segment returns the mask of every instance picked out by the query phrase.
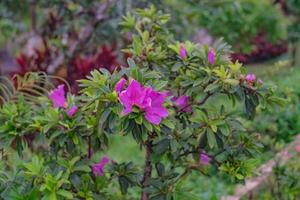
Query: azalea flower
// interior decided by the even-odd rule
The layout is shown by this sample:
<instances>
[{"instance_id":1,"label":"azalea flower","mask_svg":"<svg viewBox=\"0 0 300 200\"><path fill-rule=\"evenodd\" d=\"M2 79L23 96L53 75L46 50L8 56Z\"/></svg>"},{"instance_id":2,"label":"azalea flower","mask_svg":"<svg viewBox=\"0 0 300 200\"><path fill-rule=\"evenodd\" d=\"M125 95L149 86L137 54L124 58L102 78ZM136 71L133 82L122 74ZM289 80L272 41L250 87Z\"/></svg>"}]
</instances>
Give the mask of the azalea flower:
<instances>
[{"instance_id":1,"label":"azalea flower","mask_svg":"<svg viewBox=\"0 0 300 200\"><path fill-rule=\"evenodd\" d=\"M256 81L256 77L255 74L247 74L245 78L246 81L250 83L254 83Z\"/></svg>"},{"instance_id":2,"label":"azalea flower","mask_svg":"<svg viewBox=\"0 0 300 200\"><path fill-rule=\"evenodd\" d=\"M137 106L140 110L145 111L145 119L151 123L157 125L160 123L161 119L167 117L168 115L167 109L163 107L163 103L164 103L166 97L168 96L167 93L161 93L153 90L152 87L143 88L141 84L137 81L133 79L129 84L126 90L123 90L123 91L119 93L119 100L124 107L124 108L122 112L125 116L126 115L132 112L132 110L133 106Z\"/></svg>"},{"instance_id":3,"label":"azalea flower","mask_svg":"<svg viewBox=\"0 0 300 200\"><path fill-rule=\"evenodd\" d=\"M104 174L104 168L110 161L109 157L108 156L104 156L99 162L99 163L93 165L92 167L92 171L95 176L103 176Z\"/></svg>"},{"instance_id":4,"label":"azalea flower","mask_svg":"<svg viewBox=\"0 0 300 200\"><path fill-rule=\"evenodd\" d=\"M215 61L215 53L213 48L211 48L208 53L208 58L207 56L208 62L212 65L213 65Z\"/></svg>"},{"instance_id":5,"label":"azalea flower","mask_svg":"<svg viewBox=\"0 0 300 200\"><path fill-rule=\"evenodd\" d=\"M201 152L200 155L199 160L200 164L204 165L208 165L211 160L211 159L205 152Z\"/></svg>"},{"instance_id":6,"label":"azalea flower","mask_svg":"<svg viewBox=\"0 0 300 200\"><path fill-rule=\"evenodd\" d=\"M123 90L126 83L126 79L123 78L119 80L117 84L116 83L114 90L115 88L115 90L118 94Z\"/></svg>"},{"instance_id":7,"label":"azalea flower","mask_svg":"<svg viewBox=\"0 0 300 200\"><path fill-rule=\"evenodd\" d=\"M123 114L126 115L132 112L132 107L135 106L139 107L140 108L145 108L146 106L144 102L144 101L146 94L145 90L144 89L139 82L133 79L129 84L127 89L123 91L119 94L119 97L120 101L124 107Z\"/></svg>"},{"instance_id":8,"label":"azalea flower","mask_svg":"<svg viewBox=\"0 0 300 200\"><path fill-rule=\"evenodd\" d=\"M179 49L179 54L180 58L184 60L184 58L185 60L187 56L187 52L185 48L183 43L181 43Z\"/></svg>"},{"instance_id":9,"label":"azalea flower","mask_svg":"<svg viewBox=\"0 0 300 200\"><path fill-rule=\"evenodd\" d=\"M192 108L189 104L189 96L183 95L179 97L174 97L173 96L172 101L174 101L175 105L179 107L179 109L183 109L184 112L190 112Z\"/></svg>"},{"instance_id":10,"label":"azalea flower","mask_svg":"<svg viewBox=\"0 0 300 200\"><path fill-rule=\"evenodd\" d=\"M77 112L78 108L76 105L72 106L67 112L67 114L69 117L73 117L76 112Z\"/></svg>"},{"instance_id":11,"label":"azalea flower","mask_svg":"<svg viewBox=\"0 0 300 200\"><path fill-rule=\"evenodd\" d=\"M65 109L66 112L69 117L73 117L76 112L77 112L78 108L76 105L75 105L68 109L68 104L65 97L64 85L59 85L58 87L50 92L48 96L51 101L52 101L54 109L55 108L61 108Z\"/></svg>"},{"instance_id":12,"label":"azalea flower","mask_svg":"<svg viewBox=\"0 0 300 200\"><path fill-rule=\"evenodd\" d=\"M57 108L67 108L68 105L67 104L65 97L64 85L59 85L57 88L51 91L48 97L49 97L49 98L52 102L54 107Z\"/></svg>"}]
</instances>

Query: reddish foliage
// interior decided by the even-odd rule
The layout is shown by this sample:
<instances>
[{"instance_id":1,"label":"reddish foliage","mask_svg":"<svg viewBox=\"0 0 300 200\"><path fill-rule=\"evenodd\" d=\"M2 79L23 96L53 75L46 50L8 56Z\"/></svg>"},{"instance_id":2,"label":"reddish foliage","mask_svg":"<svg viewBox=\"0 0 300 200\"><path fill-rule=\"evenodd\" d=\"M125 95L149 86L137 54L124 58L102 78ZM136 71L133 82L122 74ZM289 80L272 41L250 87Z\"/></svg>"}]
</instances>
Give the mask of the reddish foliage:
<instances>
[{"instance_id":1,"label":"reddish foliage","mask_svg":"<svg viewBox=\"0 0 300 200\"><path fill-rule=\"evenodd\" d=\"M256 47L255 48L252 52L248 54L240 53L233 53L230 58L234 61L238 60L243 63L248 63L257 62L273 58L287 52L288 48L288 47L287 43L283 42L282 41L274 44L268 41L264 34L260 33L252 40L252 44Z\"/></svg>"}]
</instances>

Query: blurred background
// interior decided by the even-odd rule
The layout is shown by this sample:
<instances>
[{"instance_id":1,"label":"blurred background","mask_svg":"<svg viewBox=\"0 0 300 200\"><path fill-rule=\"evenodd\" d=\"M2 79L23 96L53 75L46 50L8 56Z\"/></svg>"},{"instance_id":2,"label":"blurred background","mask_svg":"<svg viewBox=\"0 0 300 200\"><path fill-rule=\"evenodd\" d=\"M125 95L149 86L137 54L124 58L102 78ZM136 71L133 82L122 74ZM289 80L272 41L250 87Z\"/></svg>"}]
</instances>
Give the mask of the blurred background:
<instances>
[{"instance_id":1,"label":"blurred background","mask_svg":"<svg viewBox=\"0 0 300 200\"><path fill-rule=\"evenodd\" d=\"M293 65L297 65L297 42L299 37L300 27L299 23L300 5L299 0L167 0L162 1L154 0L66 0L55 1L41 0L28 0L24 1L14 0L1 0L0 7L0 64L1 74L23 74L28 71L43 71L61 76L68 79L72 84L77 79L82 78L89 73L90 69L104 67L112 70L120 65L125 65L126 58L131 55L124 55L120 50L131 41L130 34L120 32L118 25L124 15L131 12L136 8L144 8L152 4L172 16L169 27L175 38L182 41L191 40L197 43L211 45L217 38L222 38L231 45L233 51L231 57L233 61L237 60L246 64L256 64L276 59L288 60Z\"/></svg>"},{"instance_id":2,"label":"blurred background","mask_svg":"<svg viewBox=\"0 0 300 200\"><path fill-rule=\"evenodd\" d=\"M162 11L171 15L171 21L168 25L171 32L178 41L191 40L196 43L210 45L220 37L232 46L231 59L245 64L248 72L254 73L259 77L263 79L266 84L271 83L278 85L278 93L289 101L288 105L281 109L264 114L259 114L253 123L245 121L249 128L258 133L258 138L263 145L263 153L260 158L261 163L269 159L293 139L300 130L300 25L300 0L150 0L27 0L0 0L0 75L6 75L12 77L16 74L23 75L29 71L41 71L64 78L72 85L73 92L79 91L76 80L84 78L91 70L99 68L106 68L112 71L120 66L126 66L126 59L131 56L121 51L125 46L131 42L131 34L120 31L119 24L126 13L131 13L134 9L148 7L152 4ZM299 199L299 190L300 186L299 177L300 165L299 158L294 160L284 168L278 168L274 177L257 199ZM224 180L217 177L198 177L192 178L186 184L190 189L190 199L199 199L199 193L203 199L217 199L233 190L234 186ZM136 152L128 140L128 152L111 152L120 158Z\"/></svg>"}]
</instances>

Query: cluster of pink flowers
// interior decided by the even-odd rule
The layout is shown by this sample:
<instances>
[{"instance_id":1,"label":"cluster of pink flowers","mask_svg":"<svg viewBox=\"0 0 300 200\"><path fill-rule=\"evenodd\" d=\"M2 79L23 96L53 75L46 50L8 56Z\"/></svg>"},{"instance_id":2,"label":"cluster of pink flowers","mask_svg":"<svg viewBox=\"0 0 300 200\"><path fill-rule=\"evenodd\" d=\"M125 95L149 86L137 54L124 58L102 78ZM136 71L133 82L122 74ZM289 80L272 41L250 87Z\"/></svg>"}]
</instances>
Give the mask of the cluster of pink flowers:
<instances>
[{"instance_id":1,"label":"cluster of pink flowers","mask_svg":"<svg viewBox=\"0 0 300 200\"><path fill-rule=\"evenodd\" d=\"M127 82L123 77L115 86L115 90L118 94L119 100L124 107L123 112L124 115L127 115L132 112L133 105L137 107L141 110L145 112L145 119L149 122L156 125L160 124L162 118L166 118L168 115L168 111L163 105L166 97L168 96L167 93L163 93L155 91L151 86L145 88L137 81L133 79L129 82L128 86L125 90L124 88Z\"/></svg>"},{"instance_id":2,"label":"cluster of pink flowers","mask_svg":"<svg viewBox=\"0 0 300 200\"><path fill-rule=\"evenodd\" d=\"M66 110L67 114L69 117L73 117L76 112L77 112L78 108L76 105L75 105L70 108L68 108L68 104L66 100L65 95L64 85L59 85L58 87L50 92L48 98L52 101L54 109L55 108L62 108Z\"/></svg>"}]
</instances>

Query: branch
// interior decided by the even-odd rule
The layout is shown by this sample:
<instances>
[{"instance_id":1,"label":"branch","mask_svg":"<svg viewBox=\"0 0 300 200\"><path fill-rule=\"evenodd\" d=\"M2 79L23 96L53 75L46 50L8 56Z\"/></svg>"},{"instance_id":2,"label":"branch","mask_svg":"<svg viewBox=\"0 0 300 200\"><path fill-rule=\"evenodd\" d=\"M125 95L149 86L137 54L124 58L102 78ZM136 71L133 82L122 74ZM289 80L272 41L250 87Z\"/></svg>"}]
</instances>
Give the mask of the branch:
<instances>
[{"instance_id":1,"label":"branch","mask_svg":"<svg viewBox=\"0 0 300 200\"><path fill-rule=\"evenodd\" d=\"M207 94L200 102L196 103L194 104L196 105L200 105L198 106L205 104L206 102L209 98L210 97L214 94L209 92ZM181 112L185 109L193 105L194 103L192 103L192 102L188 104L180 109L179 112Z\"/></svg>"},{"instance_id":2,"label":"branch","mask_svg":"<svg viewBox=\"0 0 300 200\"><path fill-rule=\"evenodd\" d=\"M145 155L144 172L142 182L142 189L144 189L147 185L151 177L152 167L151 158L152 150L152 146L151 137L149 134L148 137L146 141L145 142ZM149 199L149 195L146 192L142 191L141 198L141 200L147 200Z\"/></svg>"}]
</instances>

